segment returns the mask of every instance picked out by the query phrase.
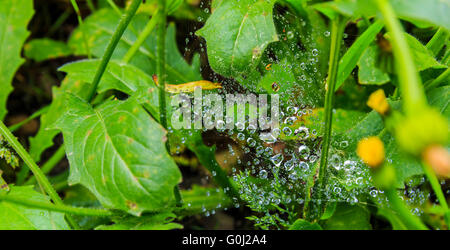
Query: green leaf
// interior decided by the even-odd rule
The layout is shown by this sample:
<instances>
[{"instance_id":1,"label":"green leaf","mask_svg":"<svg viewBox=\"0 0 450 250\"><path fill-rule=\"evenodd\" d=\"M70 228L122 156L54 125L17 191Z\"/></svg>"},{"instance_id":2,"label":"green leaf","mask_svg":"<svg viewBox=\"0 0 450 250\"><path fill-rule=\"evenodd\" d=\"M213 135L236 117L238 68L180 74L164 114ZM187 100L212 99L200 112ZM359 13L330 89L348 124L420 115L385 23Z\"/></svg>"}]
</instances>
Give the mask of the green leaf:
<instances>
[{"instance_id":1,"label":"green leaf","mask_svg":"<svg viewBox=\"0 0 450 250\"><path fill-rule=\"evenodd\" d=\"M2 120L7 113L6 104L8 96L12 90L12 86L11 83L16 72L19 67L25 60L21 57L21 53L22 45L30 33L27 29L27 25L34 13L33 4L33 0L2 0L0 7L0 87L3 91L0 91L0 120Z\"/></svg>"},{"instance_id":2,"label":"green leaf","mask_svg":"<svg viewBox=\"0 0 450 250\"><path fill-rule=\"evenodd\" d=\"M450 30L450 18L448 14L450 11L450 4L448 1L436 0L429 0L425 3L421 0L391 0L389 1L398 17L411 22L419 24L420 26L429 25L435 25L444 27L448 30ZM328 13L328 15L334 15L329 12L336 12L346 16L352 16L355 18L362 16L371 17L377 15L377 8L375 2L371 0L367 1L347 0L338 0L334 1L331 1L314 5L315 8L319 9L323 12Z\"/></svg>"},{"instance_id":3,"label":"green leaf","mask_svg":"<svg viewBox=\"0 0 450 250\"><path fill-rule=\"evenodd\" d=\"M115 218L115 223L112 225L102 225L96 228L96 230L162 230L181 229L184 227L180 224L171 222L176 216L170 212L164 212L151 215L144 215L140 217L128 216L124 218Z\"/></svg>"},{"instance_id":4,"label":"green leaf","mask_svg":"<svg viewBox=\"0 0 450 250\"><path fill-rule=\"evenodd\" d=\"M367 48L362 56L358 62L358 68L359 66L358 75L358 83L365 85L381 85L386 83L390 81L390 78L388 74L376 66L376 61L379 54L380 53L378 48L375 44Z\"/></svg>"},{"instance_id":5,"label":"green leaf","mask_svg":"<svg viewBox=\"0 0 450 250\"><path fill-rule=\"evenodd\" d=\"M449 106L450 98L450 87L449 85L438 88L436 88L429 92L427 96L429 104L439 109L439 110L450 122L450 104Z\"/></svg>"},{"instance_id":6,"label":"green leaf","mask_svg":"<svg viewBox=\"0 0 450 250\"><path fill-rule=\"evenodd\" d=\"M322 230L322 227L318 224L309 222L303 219L297 219L291 226L289 229L290 230Z\"/></svg>"},{"instance_id":7,"label":"green leaf","mask_svg":"<svg viewBox=\"0 0 450 250\"><path fill-rule=\"evenodd\" d=\"M98 94L107 90L114 89L130 95L139 90L146 90L157 87L151 77L140 69L133 65L122 63L119 61L110 61L100 82L97 89ZM100 64L100 60L96 59L90 60L82 60L66 64L59 68L59 70L67 73L70 80L71 79L86 82L92 82L99 64Z\"/></svg>"},{"instance_id":8,"label":"green leaf","mask_svg":"<svg viewBox=\"0 0 450 250\"><path fill-rule=\"evenodd\" d=\"M336 91L341 86L353 70L357 64L366 49L372 42L375 38L378 33L382 30L383 25L381 21L378 21L373 24L357 38L357 39L347 51L341 59L339 64L338 71L338 78L336 84Z\"/></svg>"},{"instance_id":9,"label":"green leaf","mask_svg":"<svg viewBox=\"0 0 450 250\"><path fill-rule=\"evenodd\" d=\"M64 214L55 212L50 212L46 210L28 208L24 206L2 201L0 201L0 230L57 230L70 229L66 223L64 218ZM32 186L12 186L10 192L8 192L8 196L40 202L46 202L50 204L50 199L46 196L34 191Z\"/></svg>"},{"instance_id":10,"label":"green leaf","mask_svg":"<svg viewBox=\"0 0 450 250\"><path fill-rule=\"evenodd\" d=\"M56 135L60 133L58 130L52 128L52 126L64 113L66 109L64 98L64 93L66 92L75 94L80 96L84 96L88 93L88 88L86 88L86 84L79 80L66 77L62 82L60 87L53 87L52 90L53 94L53 98L52 102L48 111L40 117L40 127L37 134L29 139L30 145L29 153L36 162L40 162L41 155L45 150L53 145L53 139Z\"/></svg>"},{"instance_id":11,"label":"green leaf","mask_svg":"<svg viewBox=\"0 0 450 250\"><path fill-rule=\"evenodd\" d=\"M175 163L165 150L165 131L160 125L150 118L144 109L133 99L125 101L108 101L94 109L82 99L71 94L66 94L66 105L71 109L57 122L56 127L62 130L67 154L70 165L69 185L79 183L85 186L97 197L104 207L123 210L138 216L142 211L157 211L167 206L173 198L173 189L181 180L181 175Z\"/></svg>"},{"instance_id":12,"label":"green leaf","mask_svg":"<svg viewBox=\"0 0 450 250\"><path fill-rule=\"evenodd\" d=\"M229 0L227 1L222 1L216 4L216 9L207 21L202 29L198 30L196 34L205 38L207 43L208 59L213 70L222 75L230 77L237 76L247 73L256 66L263 52L269 43L279 40L278 39L272 16L274 0L265 1L249 0Z\"/></svg>"},{"instance_id":13,"label":"green leaf","mask_svg":"<svg viewBox=\"0 0 450 250\"><path fill-rule=\"evenodd\" d=\"M120 17L112 9L103 9L96 12L87 18L81 26L74 30L69 40L69 46L74 50L76 55L85 55L86 53L83 43L82 36L82 31L89 37L88 41L91 53L96 57L102 57L109 41L119 21ZM194 57L193 64L189 65L183 58L178 49L175 37L175 24L170 24L167 30L166 41L166 63L167 83L174 84L195 81L202 79L200 72L200 62L198 57ZM156 74L156 61L157 55L156 30L151 34L147 39L130 62L131 63L150 75ZM112 59L118 60L122 59L130 47L136 40L138 35L144 28L150 16L144 14L138 14L132 20L131 25L134 31L127 29L121 38L113 54Z\"/></svg>"},{"instance_id":14,"label":"green leaf","mask_svg":"<svg viewBox=\"0 0 450 250\"><path fill-rule=\"evenodd\" d=\"M324 223L323 228L326 230L371 230L370 217L370 212L364 207L357 205L351 205L339 203L333 216Z\"/></svg>"},{"instance_id":15,"label":"green leaf","mask_svg":"<svg viewBox=\"0 0 450 250\"><path fill-rule=\"evenodd\" d=\"M420 71L433 67L441 68L445 68L445 66L439 64L434 57L431 51L424 45L414 37L413 36L408 34L409 33L405 33L405 37L411 52L412 52L412 57L414 58L414 62L418 71Z\"/></svg>"},{"instance_id":16,"label":"green leaf","mask_svg":"<svg viewBox=\"0 0 450 250\"><path fill-rule=\"evenodd\" d=\"M50 59L54 59L60 57L64 57L72 54L71 49L63 42L45 38L43 39L34 39L27 43L24 47L24 52L26 57L34 60L39 62Z\"/></svg>"},{"instance_id":17,"label":"green leaf","mask_svg":"<svg viewBox=\"0 0 450 250\"><path fill-rule=\"evenodd\" d=\"M342 134L342 137L347 139L350 145L345 149L349 157L354 157L355 159L359 159L356 154L357 143L362 139L371 136L380 135L383 142L384 142L387 161L392 162L396 172L396 187L400 188L404 188L404 181L410 177L423 173L422 167L417 160L407 155L398 148L393 137L389 134L384 132L384 124L380 115L376 111L371 111L355 125ZM400 102L389 102L394 109L400 107Z\"/></svg>"},{"instance_id":18,"label":"green leaf","mask_svg":"<svg viewBox=\"0 0 450 250\"><path fill-rule=\"evenodd\" d=\"M281 98L282 103L287 103L287 101L295 99L298 94L295 90L295 85L298 89L296 82L295 76L291 70L288 70L290 65L286 59L277 64L273 64L270 69L260 80L257 85L257 88L268 94L282 93Z\"/></svg>"}]
</instances>

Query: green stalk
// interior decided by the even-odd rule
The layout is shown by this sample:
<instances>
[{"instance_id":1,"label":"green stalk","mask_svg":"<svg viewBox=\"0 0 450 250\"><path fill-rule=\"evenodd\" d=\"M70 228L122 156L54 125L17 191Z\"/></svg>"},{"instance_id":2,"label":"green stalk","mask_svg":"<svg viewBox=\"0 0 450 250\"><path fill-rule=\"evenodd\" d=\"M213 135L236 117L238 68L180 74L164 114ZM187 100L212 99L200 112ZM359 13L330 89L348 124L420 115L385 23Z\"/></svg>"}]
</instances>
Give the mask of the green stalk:
<instances>
[{"instance_id":1,"label":"green stalk","mask_svg":"<svg viewBox=\"0 0 450 250\"><path fill-rule=\"evenodd\" d=\"M63 145L58 148L58 149L46 163L41 167L41 171L45 174L47 174L62 160L65 156L65 150L64 145ZM30 185L35 183L36 182L36 178L33 176L27 181L26 181L24 185Z\"/></svg>"},{"instance_id":2,"label":"green stalk","mask_svg":"<svg viewBox=\"0 0 450 250\"><path fill-rule=\"evenodd\" d=\"M159 14L154 18L158 24L157 37L157 75L159 83L159 102L160 122L162 126L166 129L168 128L167 124L166 103L166 98L165 85L166 77L165 66L166 62L165 53L166 22L166 0L158 0L158 10ZM176 204L178 207L182 206L182 199L180 191L178 185L174 186L174 195L176 200ZM169 147L169 138L166 143L169 152L170 152Z\"/></svg>"},{"instance_id":3,"label":"green stalk","mask_svg":"<svg viewBox=\"0 0 450 250\"><path fill-rule=\"evenodd\" d=\"M37 117L38 117L44 113L48 112L49 106L45 106L34 113L26 119L20 122L9 127L7 128L12 132L13 132L17 130L21 127Z\"/></svg>"},{"instance_id":4,"label":"green stalk","mask_svg":"<svg viewBox=\"0 0 450 250\"><path fill-rule=\"evenodd\" d=\"M46 33L44 37L49 37L53 35L55 31L57 31L61 26L67 19L72 13L72 9L66 9L61 16L58 17L58 18L52 25L49 29L47 33Z\"/></svg>"},{"instance_id":5,"label":"green stalk","mask_svg":"<svg viewBox=\"0 0 450 250\"><path fill-rule=\"evenodd\" d=\"M159 83L159 100L160 118L160 122L163 127L167 129L166 105L165 86L166 77L165 66L165 47L166 25L166 16L165 11L166 5L164 0L158 0L158 12L162 13L157 18L158 27L157 34L157 75Z\"/></svg>"},{"instance_id":6,"label":"green stalk","mask_svg":"<svg viewBox=\"0 0 450 250\"><path fill-rule=\"evenodd\" d=\"M387 29L390 33L391 38L390 41L393 47L394 58L396 63L396 69L398 73L399 83L403 101L403 108L406 114L414 114L428 105L427 104L425 93L419 77L408 45L404 36L404 31L394 12L392 7L387 0L376 0L377 5L383 17Z\"/></svg>"},{"instance_id":7,"label":"green stalk","mask_svg":"<svg viewBox=\"0 0 450 250\"><path fill-rule=\"evenodd\" d=\"M54 202L54 203L58 205L62 205L63 203L61 199L46 177L28 153L8 129L2 121L0 121L0 132L3 136L9 143L19 155L25 163L30 169L33 173L37 180L39 184L47 193ZM70 216L66 216L67 220L72 227L77 229L78 227L77 223Z\"/></svg>"},{"instance_id":8,"label":"green stalk","mask_svg":"<svg viewBox=\"0 0 450 250\"><path fill-rule=\"evenodd\" d=\"M83 23L80 10L78 5L76 1L77 0L71 0L71 3L77 15L77 19L80 27ZM91 56L90 50L89 48L87 38L84 31L83 33L82 31L83 40L88 57L89 59Z\"/></svg>"},{"instance_id":9,"label":"green stalk","mask_svg":"<svg viewBox=\"0 0 450 250\"><path fill-rule=\"evenodd\" d=\"M332 27L331 34L332 32L328 76L326 92L324 112L325 112L325 124L323 134L323 138L321 156L319 169L318 184L318 192L323 193L326 185L327 167L328 153L331 141L333 105L334 100L335 88L337 80L338 67L339 63L339 55L342 38L345 26L346 20L339 16L339 17L332 21ZM324 195L320 195L320 199L322 199Z\"/></svg>"},{"instance_id":10,"label":"green stalk","mask_svg":"<svg viewBox=\"0 0 450 250\"><path fill-rule=\"evenodd\" d=\"M426 46L433 54L435 56L438 54L445 45L449 36L445 29L443 28L439 28L438 30L426 45Z\"/></svg>"},{"instance_id":11,"label":"green stalk","mask_svg":"<svg viewBox=\"0 0 450 250\"><path fill-rule=\"evenodd\" d=\"M130 48L125 55L122 60L123 62L128 63L139 49L153 30L157 23L159 18L159 11L156 11L147 24L144 29L139 35L137 39Z\"/></svg>"},{"instance_id":12,"label":"green stalk","mask_svg":"<svg viewBox=\"0 0 450 250\"><path fill-rule=\"evenodd\" d=\"M131 4L124 15L122 16L117 28L116 29L109 42L105 52L98 67L92 83L90 88L89 93L87 100L91 102L96 92L97 87L104 72L118 43L120 40L128 25L135 14L142 0L133 0Z\"/></svg>"},{"instance_id":13,"label":"green stalk","mask_svg":"<svg viewBox=\"0 0 450 250\"><path fill-rule=\"evenodd\" d=\"M107 0L107 2L110 6L118 15L122 15L122 12L119 7L115 4L113 0Z\"/></svg>"},{"instance_id":14,"label":"green stalk","mask_svg":"<svg viewBox=\"0 0 450 250\"><path fill-rule=\"evenodd\" d=\"M443 82L449 79L450 75L450 68L447 68L446 70L431 82L425 86L426 90L429 90L435 87L436 87Z\"/></svg>"},{"instance_id":15,"label":"green stalk","mask_svg":"<svg viewBox=\"0 0 450 250\"><path fill-rule=\"evenodd\" d=\"M423 167L425 174L427 177L430 183L433 190L434 191L439 202L442 207L443 208L447 211L449 208L444 194L442 190L438 180L434 172L430 166L424 162L423 163Z\"/></svg>"},{"instance_id":16,"label":"green stalk","mask_svg":"<svg viewBox=\"0 0 450 250\"><path fill-rule=\"evenodd\" d=\"M400 198L395 189L387 189L386 191L385 189L385 194L388 199L390 203L389 203L392 207L398 214L402 221L408 229L419 230L428 230L428 228L422 223L420 219L411 213L411 212L405 204Z\"/></svg>"},{"instance_id":17,"label":"green stalk","mask_svg":"<svg viewBox=\"0 0 450 250\"><path fill-rule=\"evenodd\" d=\"M92 1L93 0L86 0L87 5L91 12L95 12L96 10L96 9Z\"/></svg>"},{"instance_id":18,"label":"green stalk","mask_svg":"<svg viewBox=\"0 0 450 250\"><path fill-rule=\"evenodd\" d=\"M15 197L4 194L0 194L0 201L13 203L16 204L21 205L32 208L41 209L52 211L65 213L66 215L69 214L85 216L90 216L107 217L113 215L110 211L103 209L99 209L85 208L69 206L62 204L55 204L25 199L21 197Z\"/></svg>"}]
</instances>

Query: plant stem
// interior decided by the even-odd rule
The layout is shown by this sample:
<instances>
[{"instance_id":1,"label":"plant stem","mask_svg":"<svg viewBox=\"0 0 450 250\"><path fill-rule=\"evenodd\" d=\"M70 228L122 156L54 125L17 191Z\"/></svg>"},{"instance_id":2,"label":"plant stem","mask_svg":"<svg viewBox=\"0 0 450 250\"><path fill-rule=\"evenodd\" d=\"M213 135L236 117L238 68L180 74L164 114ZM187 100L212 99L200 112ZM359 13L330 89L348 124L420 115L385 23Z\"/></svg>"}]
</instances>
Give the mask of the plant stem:
<instances>
[{"instance_id":1,"label":"plant stem","mask_svg":"<svg viewBox=\"0 0 450 250\"><path fill-rule=\"evenodd\" d=\"M127 27L131 20L135 14L142 0L133 0L131 4L124 15L122 16L120 21L116 29L109 42L105 52L98 67L92 83L90 88L89 93L87 100L91 102L96 92L97 87L103 74L106 69L107 65L109 62L116 47Z\"/></svg>"},{"instance_id":2,"label":"plant stem","mask_svg":"<svg viewBox=\"0 0 450 250\"><path fill-rule=\"evenodd\" d=\"M337 82L337 76L339 61L339 55L343 32L345 27L346 20L339 16L336 19L332 21L332 31L331 45L328 76L326 92L324 112L325 112L325 124L323 134L323 138L321 155L319 171L318 182L318 191L323 193L326 185L326 182L328 153L331 141L333 105L334 99L336 80ZM320 195L320 200L324 196Z\"/></svg>"},{"instance_id":3,"label":"plant stem","mask_svg":"<svg viewBox=\"0 0 450 250\"><path fill-rule=\"evenodd\" d=\"M54 33L54 32L58 30L61 26L67 19L72 13L72 9L66 9L62 14L52 25L49 29L47 33L46 33L44 37L51 37Z\"/></svg>"},{"instance_id":4,"label":"plant stem","mask_svg":"<svg viewBox=\"0 0 450 250\"><path fill-rule=\"evenodd\" d=\"M133 44L131 48L129 49L125 55L122 60L123 62L128 63L139 49L153 30L157 23L159 18L158 16L160 11L156 11L147 24L144 29L139 35L137 39Z\"/></svg>"},{"instance_id":5,"label":"plant stem","mask_svg":"<svg viewBox=\"0 0 450 250\"><path fill-rule=\"evenodd\" d=\"M32 171L38 182L43 188L54 202L54 203L58 205L62 205L63 203L61 199L46 177L28 153L8 129L2 121L0 121L0 132L9 143L19 155L25 163L30 169ZM70 225L76 229L79 227L74 220L69 216L66 217Z\"/></svg>"},{"instance_id":6,"label":"plant stem","mask_svg":"<svg viewBox=\"0 0 450 250\"><path fill-rule=\"evenodd\" d=\"M165 48L166 26L166 0L158 0L158 8L156 18L151 19L155 19L158 24L157 37L157 75L159 83L159 106L160 122L163 127L167 130L168 126L167 125L166 102L165 81L166 72L165 71ZM174 195L176 200L176 204L178 207L182 206L182 199L180 191L177 185L174 188ZM167 139L166 144L169 153L170 152L169 139Z\"/></svg>"},{"instance_id":7,"label":"plant stem","mask_svg":"<svg viewBox=\"0 0 450 250\"><path fill-rule=\"evenodd\" d=\"M160 118L160 122L165 129L167 129L166 105L165 88L165 83L166 79L165 74L166 74L165 69L165 43L166 29L165 0L158 0L158 6L159 6L158 10L161 14L158 16L157 21L158 25L157 36L157 75L159 83L159 100Z\"/></svg>"},{"instance_id":8,"label":"plant stem","mask_svg":"<svg viewBox=\"0 0 450 250\"><path fill-rule=\"evenodd\" d=\"M426 46L433 54L435 56L438 54L445 45L447 41L448 37L448 34L444 28L439 28L438 30L426 45Z\"/></svg>"},{"instance_id":9,"label":"plant stem","mask_svg":"<svg viewBox=\"0 0 450 250\"><path fill-rule=\"evenodd\" d=\"M389 190L385 190L385 194L388 199L390 203L389 203L392 207L398 214L399 216L407 227L407 228L415 230L427 230L428 228L423 224L419 218L412 214L408 208L405 204L400 198L395 189L387 189Z\"/></svg>"},{"instance_id":10,"label":"plant stem","mask_svg":"<svg viewBox=\"0 0 450 250\"><path fill-rule=\"evenodd\" d=\"M49 108L49 106L45 106L37 111L31 115L26 119L7 128L11 131L12 132L14 132L15 131L32 120L47 112Z\"/></svg>"},{"instance_id":11,"label":"plant stem","mask_svg":"<svg viewBox=\"0 0 450 250\"><path fill-rule=\"evenodd\" d=\"M394 58L396 63L396 68L399 78L399 84L403 100L403 108L406 114L414 114L427 105L425 94L419 77L408 45L405 38L403 29L400 23L396 17L392 7L387 0L376 0L377 5L384 19L384 21L392 39L390 41L393 47Z\"/></svg>"},{"instance_id":12,"label":"plant stem","mask_svg":"<svg viewBox=\"0 0 450 250\"><path fill-rule=\"evenodd\" d=\"M92 1L93 0L86 0L87 5L89 9L91 12L95 12L96 9Z\"/></svg>"},{"instance_id":13,"label":"plant stem","mask_svg":"<svg viewBox=\"0 0 450 250\"><path fill-rule=\"evenodd\" d=\"M64 145L61 145L58 149L46 163L41 167L41 171L45 174L47 174L62 160L65 156L65 150ZM36 179L33 175L31 178L26 181L24 185L30 185L35 183L36 181Z\"/></svg>"},{"instance_id":14,"label":"plant stem","mask_svg":"<svg viewBox=\"0 0 450 250\"><path fill-rule=\"evenodd\" d=\"M77 17L79 25L80 27L83 23L81 13L78 5L76 1L77 0L71 0L71 3L77 15ZM91 58L91 55L88 43L87 38L84 31L83 33L82 31L83 40L88 58Z\"/></svg>"},{"instance_id":15,"label":"plant stem","mask_svg":"<svg viewBox=\"0 0 450 250\"><path fill-rule=\"evenodd\" d=\"M449 208L444 194L442 190L438 180L432 169L429 165L424 162L423 163L423 167L425 174L426 175L437 198L441 206L447 211Z\"/></svg>"},{"instance_id":16,"label":"plant stem","mask_svg":"<svg viewBox=\"0 0 450 250\"><path fill-rule=\"evenodd\" d=\"M107 0L107 2L111 7L118 15L122 15L122 12L116 4L115 4L113 0Z\"/></svg>"},{"instance_id":17,"label":"plant stem","mask_svg":"<svg viewBox=\"0 0 450 250\"><path fill-rule=\"evenodd\" d=\"M32 200L24 199L21 197L13 197L9 195L4 194L0 194L0 201L13 203L24 206L32 208L41 209L69 214L85 216L92 216L105 217L113 215L109 210L101 209L84 208L78 207L69 206L62 204L54 204L45 202L41 202Z\"/></svg>"},{"instance_id":18,"label":"plant stem","mask_svg":"<svg viewBox=\"0 0 450 250\"><path fill-rule=\"evenodd\" d=\"M450 68L447 68L446 70L431 82L425 86L426 90L429 90L433 88L438 86L441 83L449 79L450 75Z\"/></svg>"}]
</instances>

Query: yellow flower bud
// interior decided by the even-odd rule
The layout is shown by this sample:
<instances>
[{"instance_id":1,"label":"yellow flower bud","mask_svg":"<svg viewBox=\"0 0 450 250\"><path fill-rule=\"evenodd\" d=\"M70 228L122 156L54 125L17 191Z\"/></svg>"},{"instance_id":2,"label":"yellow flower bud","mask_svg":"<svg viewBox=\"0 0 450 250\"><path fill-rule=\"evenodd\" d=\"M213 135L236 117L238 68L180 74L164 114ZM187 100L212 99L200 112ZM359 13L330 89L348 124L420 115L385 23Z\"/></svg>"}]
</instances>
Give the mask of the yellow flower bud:
<instances>
[{"instance_id":1,"label":"yellow flower bud","mask_svg":"<svg viewBox=\"0 0 450 250\"><path fill-rule=\"evenodd\" d=\"M383 142L378 138L378 137L375 136L367 138L361 140L358 144L357 149L357 153L360 158L369 166L374 168L380 166L384 161L385 155Z\"/></svg>"},{"instance_id":2,"label":"yellow flower bud","mask_svg":"<svg viewBox=\"0 0 450 250\"><path fill-rule=\"evenodd\" d=\"M389 111L390 107L388 103L384 92L383 89L379 89L371 94L367 102L367 105L371 108L377 112L382 115L384 115Z\"/></svg>"},{"instance_id":3,"label":"yellow flower bud","mask_svg":"<svg viewBox=\"0 0 450 250\"><path fill-rule=\"evenodd\" d=\"M450 155L448 151L443 147L439 145L434 145L427 147L424 151L422 156L424 161L431 166L434 171L439 177L446 178L450 178Z\"/></svg>"}]
</instances>

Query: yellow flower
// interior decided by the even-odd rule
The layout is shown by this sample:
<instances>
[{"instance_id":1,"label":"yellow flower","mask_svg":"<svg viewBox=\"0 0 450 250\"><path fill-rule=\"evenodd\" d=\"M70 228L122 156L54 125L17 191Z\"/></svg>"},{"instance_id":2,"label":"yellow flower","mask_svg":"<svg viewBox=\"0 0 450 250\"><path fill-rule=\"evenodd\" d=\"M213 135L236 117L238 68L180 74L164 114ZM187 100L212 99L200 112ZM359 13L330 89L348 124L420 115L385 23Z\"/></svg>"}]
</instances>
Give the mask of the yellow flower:
<instances>
[{"instance_id":1,"label":"yellow flower","mask_svg":"<svg viewBox=\"0 0 450 250\"><path fill-rule=\"evenodd\" d=\"M367 105L371 108L377 112L382 115L384 115L388 112L390 108L388 103L384 92L383 89L379 89L371 94L367 102Z\"/></svg>"},{"instance_id":2,"label":"yellow flower","mask_svg":"<svg viewBox=\"0 0 450 250\"><path fill-rule=\"evenodd\" d=\"M367 138L361 140L358 144L357 149L357 153L360 158L369 166L374 168L379 166L383 163L385 155L383 142L378 138L378 137L375 136Z\"/></svg>"}]
</instances>

